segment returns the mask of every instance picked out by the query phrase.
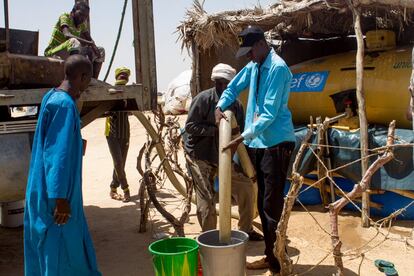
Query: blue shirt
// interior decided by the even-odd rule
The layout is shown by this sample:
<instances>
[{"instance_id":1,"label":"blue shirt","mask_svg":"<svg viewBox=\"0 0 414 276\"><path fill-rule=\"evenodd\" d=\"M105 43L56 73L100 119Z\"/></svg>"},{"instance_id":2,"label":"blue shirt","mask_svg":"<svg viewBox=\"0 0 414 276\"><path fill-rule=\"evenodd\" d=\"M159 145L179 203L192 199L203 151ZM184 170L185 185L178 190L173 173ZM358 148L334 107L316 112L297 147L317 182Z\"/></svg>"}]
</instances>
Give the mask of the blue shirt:
<instances>
[{"instance_id":1,"label":"blue shirt","mask_svg":"<svg viewBox=\"0 0 414 276\"><path fill-rule=\"evenodd\" d=\"M249 92L246 114L245 129L242 135L245 138L244 143L251 148L266 148L274 146L282 142L296 142L291 113L288 108L288 101L292 74L284 61L272 49L259 69L259 64L250 61L235 77L229 84L227 88L223 93L217 105L219 107L224 110L231 105L242 91L249 87ZM260 69L260 77L258 80L259 74Z\"/></svg>"},{"instance_id":2,"label":"blue shirt","mask_svg":"<svg viewBox=\"0 0 414 276\"><path fill-rule=\"evenodd\" d=\"M25 275L30 276L100 276L97 266L95 253L83 209L81 180L82 174L82 142L80 130L80 119L76 104L69 94L60 90L52 89L43 98L33 144L31 161L26 192L26 205L24 223L24 243ZM70 203L71 216L65 225L58 226L54 220L54 210L56 206L56 198L64 198Z\"/></svg>"}]
</instances>

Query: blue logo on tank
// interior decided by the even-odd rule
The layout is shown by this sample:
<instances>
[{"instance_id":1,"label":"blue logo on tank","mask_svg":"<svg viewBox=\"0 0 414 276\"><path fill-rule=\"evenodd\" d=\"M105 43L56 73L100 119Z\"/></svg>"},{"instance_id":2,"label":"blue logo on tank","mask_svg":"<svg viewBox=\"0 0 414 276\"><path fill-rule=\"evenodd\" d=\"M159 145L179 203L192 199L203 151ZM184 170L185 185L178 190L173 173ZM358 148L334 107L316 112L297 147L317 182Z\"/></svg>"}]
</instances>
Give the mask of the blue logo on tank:
<instances>
[{"instance_id":1,"label":"blue logo on tank","mask_svg":"<svg viewBox=\"0 0 414 276\"><path fill-rule=\"evenodd\" d=\"M320 92L324 90L328 76L329 76L329 71L321 71L319 72L310 72L293 74L293 77L291 83L291 92Z\"/></svg>"}]
</instances>

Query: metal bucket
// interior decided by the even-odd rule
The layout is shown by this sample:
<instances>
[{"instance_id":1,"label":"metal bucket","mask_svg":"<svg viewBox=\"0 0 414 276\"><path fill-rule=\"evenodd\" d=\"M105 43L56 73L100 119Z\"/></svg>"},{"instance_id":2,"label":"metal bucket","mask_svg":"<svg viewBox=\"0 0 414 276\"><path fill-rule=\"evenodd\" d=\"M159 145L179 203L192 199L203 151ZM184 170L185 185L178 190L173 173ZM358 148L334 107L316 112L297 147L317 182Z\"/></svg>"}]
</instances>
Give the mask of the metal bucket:
<instances>
[{"instance_id":1,"label":"metal bucket","mask_svg":"<svg viewBox=\"0 0 414 276\"><path fill-rule=\"evenodd\" d=\"M0 225L4 227L15 228L15 227L19 227L23 225L24 217L25 200L19 200L19 201L4 203L0 203Z\"/></svg>"},{"instance_id":2,"label":"metal bucket","mask_svg":"<svg viewBox=\"0 0 414 276\"><path fill-rule=\"evenodd\" d=\"M203 272L203 276L214 276L218 275L223 276L245 276L246 252L246 246L248 239L248 235L244 232L236 230L231 230L231 244L220 244L219 239L219 230L211 230L203 233L196 239L199 245L199 249Z\"/></svg>"},{"instance_id":3,"label":"metal bucket","mask_svg":"<svg viewBox=\"0 0 414 276\"><path fill-rule=\"evenodd\" d=\"M24 199L31 155L31 137L32 133L13 133L9 134L0 134L0 202L10 202Z\"/></svg>"}]
</instances>

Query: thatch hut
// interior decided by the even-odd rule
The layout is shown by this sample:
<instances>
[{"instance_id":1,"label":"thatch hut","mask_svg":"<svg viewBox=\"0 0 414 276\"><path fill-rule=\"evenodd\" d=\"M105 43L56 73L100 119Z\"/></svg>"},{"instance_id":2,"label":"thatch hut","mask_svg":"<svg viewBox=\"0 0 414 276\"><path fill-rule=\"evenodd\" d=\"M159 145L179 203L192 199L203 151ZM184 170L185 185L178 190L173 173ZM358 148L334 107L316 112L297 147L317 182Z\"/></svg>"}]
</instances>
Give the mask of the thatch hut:
<instances>
[{"instance_id":1,"label":"thatch hut","mask_svg":"<svg viewBox=\"0 0 414 276\"><path fill-rule=\"evenodd\" d=\"M193 60L193 72L192 91L193 95L211 86L210 73L213 66L218 62L224 62L232 65L239 69L245 65L246 60L237 60L234 56L237 49L237 34L248 25L260 25L267 33L267 38L272 41L279 54L286 60L289 65L296 64L305 60L356 49L354 34L353 15L350 8L351 3L362 8L362 30L364 34L369 30L384 29L393 30L397 35L397 45L409 45L414 39L414 27L412 23L414 16L414 1L409 0L283 0L267 8L257 7L252 9L229 11L211 14L206 13L199 1L195 1L193 7L187 11L186 17L178 29L183 48L187 48L191 52Z\"/></svg>"},{"instance_id":2,"label":"thatch hut","mask_svg":"<svg viewBox=\"0 0 414 276\"><path fill-rule=\"evenodd\" d=\"M219 62L228 63L239 70L246 64L247 60L234 58L237 50L237 34L248 25L257 25L266 31L267 39L290 66L309 60L350 51L357 50L356 60L350 61L351 67L339 69L352 70L353 78L345 81L353 82L352 87L358 99L358 108L360 132L361 166L361 174L364 175L368 166L367 154L368 150L368 135L363 83L364 77L364 48L362 36L373 30L392 30L396 35L396 46L412 45L414 41L414 0L282 0L267 8L257 7L250 9L209 14L205 11L199 1L195 0L193 7L187 11L186 17L178 29L183 48L187 48L192 56L193 64L192 68L193 72L191 87L193 96L200 92L212 86L210 76L212 67ZM369 196L364 196L362 207L364 211L364 225L370 224L365 215L369 213ZM409 54L405 55L403 76L407 76L406 85L408 85L408 71L411 67L411 62L407 59ZM325 191L324 184L320 184L321 196ZM399 108L405 100L405 99L400 99ZM242 93L242 103L247 95ZM318 169L318 177L323 174ZM402 122L407 119L396 118ZM332 112L325 116L333 116ZM410 194L410 198L414 198L414 194ZM322 131L319 136L323 138Z\"/></svg>"}]
</instances>

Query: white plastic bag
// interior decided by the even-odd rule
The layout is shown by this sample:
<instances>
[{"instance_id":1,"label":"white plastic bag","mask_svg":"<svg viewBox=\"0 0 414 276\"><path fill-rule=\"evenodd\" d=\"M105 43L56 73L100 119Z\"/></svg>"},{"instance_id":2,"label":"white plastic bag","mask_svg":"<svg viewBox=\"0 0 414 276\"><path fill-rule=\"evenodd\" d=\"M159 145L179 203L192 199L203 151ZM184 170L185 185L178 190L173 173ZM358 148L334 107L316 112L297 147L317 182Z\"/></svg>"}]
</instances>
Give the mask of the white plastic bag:
<instances>
[{"instance_id":1,"label":"white plastic bag","mask_svg":"<svg viewBox=\"0 0 414 276\"><path fill-rule=\"evenodd\" d=\"M167 91L164 95L165 106L164 107L164 112L167 114L173 114L173 115L185 113L187 112L191 102L191 94L190 83L192 74L192 70L186 70L181 73L169 83Z\"/></svg>"}]
</instances>

